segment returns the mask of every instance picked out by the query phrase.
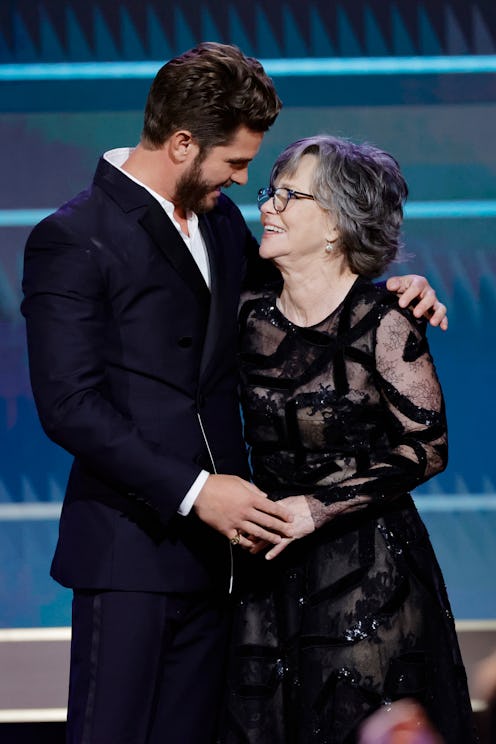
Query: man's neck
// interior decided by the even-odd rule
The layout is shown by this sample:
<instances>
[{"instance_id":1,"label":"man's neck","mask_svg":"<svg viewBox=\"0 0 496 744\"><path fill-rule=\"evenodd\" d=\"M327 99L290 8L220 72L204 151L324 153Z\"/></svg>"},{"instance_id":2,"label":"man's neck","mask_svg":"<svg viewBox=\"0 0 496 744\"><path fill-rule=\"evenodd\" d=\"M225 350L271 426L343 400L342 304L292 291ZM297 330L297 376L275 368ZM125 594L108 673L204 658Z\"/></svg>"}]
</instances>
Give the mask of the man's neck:
<instances>
[{"instance_id":1,"label":"man's neck","mask_svg":"<svg viewBox=\"0 0 496 744\"><path fill-rule=\"evenodd\" d=\"M176 181L174 173L174 167L171 162L167 168L167 155L165 148L151 149L146 148L140 143L132 151L121 167L126 172L168 201L174 204L174 196ZM174 205L174 216L185 235L189 235L187 219L187 213L182 207Z\"/></svg>"}]
</instances>

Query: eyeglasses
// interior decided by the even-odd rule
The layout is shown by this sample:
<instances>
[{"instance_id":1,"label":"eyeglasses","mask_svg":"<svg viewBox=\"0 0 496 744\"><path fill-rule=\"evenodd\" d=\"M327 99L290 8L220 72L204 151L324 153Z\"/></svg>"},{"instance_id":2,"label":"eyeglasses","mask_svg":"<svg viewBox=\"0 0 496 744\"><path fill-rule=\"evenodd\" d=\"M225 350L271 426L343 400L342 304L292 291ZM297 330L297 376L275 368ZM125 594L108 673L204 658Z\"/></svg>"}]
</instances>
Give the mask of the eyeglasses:
<instances>
[{"instance_id":1,"label":"eyeglasses","mask_svg":"<svg viewBox=\"0 0 496 744\"><path fill-rule=\"evenodd\" d=\"M314 196L287 188L274 188L270 186L268 187L262 188L258 191L257 200L257 204L259 209L272 197L274 209L277 213L283 212L286 208L290 199L307 199L314 200Z\"/></svg>"}]
</instances>

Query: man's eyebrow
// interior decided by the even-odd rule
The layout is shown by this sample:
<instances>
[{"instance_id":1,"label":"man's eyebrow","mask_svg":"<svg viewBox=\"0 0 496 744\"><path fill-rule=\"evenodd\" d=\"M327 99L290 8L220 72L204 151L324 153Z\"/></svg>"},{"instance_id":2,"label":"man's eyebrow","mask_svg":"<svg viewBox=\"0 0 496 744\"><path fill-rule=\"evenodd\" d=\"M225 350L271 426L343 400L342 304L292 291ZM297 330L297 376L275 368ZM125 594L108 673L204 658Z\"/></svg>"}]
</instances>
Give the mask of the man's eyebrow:
<instances>
[{"instance_id":1,"label":"man's eyebrow","mask_svg":"<svg viewBox=\"0 0 496 744\"><path fill-rule=\"evenodd\" d=\"M240 165L244 164L249 163L251 162L251 158L243 158L239 157L241 158L229 158L228 157L227 162L233 165Z\"/></svg>"}]
</instances>

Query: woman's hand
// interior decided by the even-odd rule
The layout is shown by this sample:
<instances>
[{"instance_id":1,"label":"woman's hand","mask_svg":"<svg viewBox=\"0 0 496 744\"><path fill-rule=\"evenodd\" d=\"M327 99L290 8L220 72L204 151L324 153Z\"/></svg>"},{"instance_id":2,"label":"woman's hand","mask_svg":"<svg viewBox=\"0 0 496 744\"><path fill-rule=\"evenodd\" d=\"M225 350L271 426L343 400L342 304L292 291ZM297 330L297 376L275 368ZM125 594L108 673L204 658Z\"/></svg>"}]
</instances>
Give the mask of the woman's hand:
<instances>
[{"instance_id":1,"label":"woman's hand","mask_svg":"<svg viewBox=\"0 0 496 744\"><path fill-rule=\"evenodd\" d=\"M271 548L267 553L265 557L269 561L277 556L294 540L305 536L315 531L316 527L308 501L306 496L293 496L282 499L277 502L291 513L293 517L291 524L291 530L293 534L292 538L283 537L279 543L275 546L263 540L254 540L250 537L253 543L252 547L248 551L253 554L257 553L270 546Z\"/></svg>"}]
</instances>

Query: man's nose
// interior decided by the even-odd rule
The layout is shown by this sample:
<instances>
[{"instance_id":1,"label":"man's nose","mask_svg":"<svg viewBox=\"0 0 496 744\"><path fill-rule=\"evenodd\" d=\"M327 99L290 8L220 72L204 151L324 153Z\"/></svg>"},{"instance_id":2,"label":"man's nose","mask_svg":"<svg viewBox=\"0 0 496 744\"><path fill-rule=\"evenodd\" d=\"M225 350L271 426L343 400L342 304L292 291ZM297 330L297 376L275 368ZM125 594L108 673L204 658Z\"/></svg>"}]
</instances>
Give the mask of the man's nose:
<instances>
[{"instance_id":1,"label":"man's nose","mask_svg":"<svg viewBox=\"0 0 496 744\"><path fill-rule=\"evenodd\" d=\"M248 168L241 169L243 170L238 170L232 174L231 179L233 182L239 185L245 185L248 181Z\"/></svg>"}]
</instances>

